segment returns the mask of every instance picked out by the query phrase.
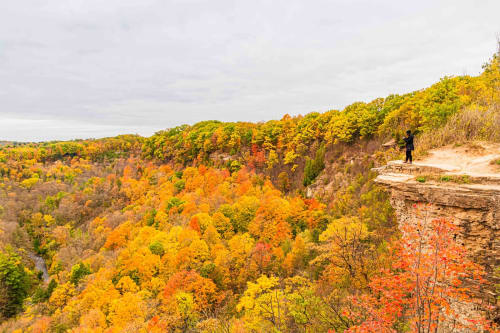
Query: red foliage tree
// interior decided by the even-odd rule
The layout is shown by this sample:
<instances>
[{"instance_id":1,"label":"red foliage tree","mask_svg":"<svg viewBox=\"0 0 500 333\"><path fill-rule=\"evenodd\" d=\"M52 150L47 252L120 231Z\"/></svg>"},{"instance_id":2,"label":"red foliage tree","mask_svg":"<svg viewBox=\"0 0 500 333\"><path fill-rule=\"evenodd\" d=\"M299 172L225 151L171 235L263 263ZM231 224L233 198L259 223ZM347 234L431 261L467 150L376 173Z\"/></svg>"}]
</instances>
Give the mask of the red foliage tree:
<instances>
[{"instance_id":1,"label":"red foliage tree","mask_svg":"<svg viewBox=\"0 0 500 333\"><path fill-rule=\"evenodd\" d=\"M439 328L445 326L452 330L464 328L479 331L490 328L489 323L478 313L463 313L464 309L470 310L476 306L478 301L473 296L478 283L484 283L482 277L484 273L480 266L468 259L466 248L456 242L457 227L445 219L436 219L429 222L425 220L416 224L407 224L402 227L403 234L402 239L395 249L392 267L381 272L380 276L372 279L370 286L371 293L352 298L352 307L345 311L344 315L356 324L347 332L396 332L409 325L412 332L424 333L437 332Z\"/></svg>"},{"instance_id":2,"label":"red foliage tree","mask_svg":"<svg viewBox=\"0 0 500 333\"><path fill-rule=\"evenodd\" d=\"M262 242L258 242L253 250L251 258L257 269L258 269L259 275L263 274L264 272L268 270L271 263L271 245L267 243Z\"/></svg>"}]
</instances>

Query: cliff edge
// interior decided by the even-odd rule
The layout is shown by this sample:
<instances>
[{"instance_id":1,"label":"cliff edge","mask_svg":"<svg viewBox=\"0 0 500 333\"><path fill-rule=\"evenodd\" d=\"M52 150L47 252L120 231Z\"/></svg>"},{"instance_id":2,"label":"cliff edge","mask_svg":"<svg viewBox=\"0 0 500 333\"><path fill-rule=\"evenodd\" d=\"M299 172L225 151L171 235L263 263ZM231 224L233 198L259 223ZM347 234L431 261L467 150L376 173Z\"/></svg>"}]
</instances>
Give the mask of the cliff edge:
<instances>
[{"instance_id":1,"label":"cliff edge","mask_svg":"<svg viewBox=\"0 0 500 333\"><path fill-rule=\"evenodd\" d=\"M399 224L410 223L420 218L414 208L416 204L429 204L426 209L429 218L445 217L460 227L461 232L456 238L467 247L473 261L483 265L488 274L487 278L491 283L482 288L481 297L487 304L494 305L496 309L488 314L493 318L500 319L498 292L495 285L500 283L500 279L493 273L500 265L500 144L479 142L460 146L451 146L433 150L424 158L411 164L405 164L401 161L393 161L382 167L375 169L379 174L375 181L386 188L391 193L391 203L396 212Z\"/></svg>"}]
</instances>

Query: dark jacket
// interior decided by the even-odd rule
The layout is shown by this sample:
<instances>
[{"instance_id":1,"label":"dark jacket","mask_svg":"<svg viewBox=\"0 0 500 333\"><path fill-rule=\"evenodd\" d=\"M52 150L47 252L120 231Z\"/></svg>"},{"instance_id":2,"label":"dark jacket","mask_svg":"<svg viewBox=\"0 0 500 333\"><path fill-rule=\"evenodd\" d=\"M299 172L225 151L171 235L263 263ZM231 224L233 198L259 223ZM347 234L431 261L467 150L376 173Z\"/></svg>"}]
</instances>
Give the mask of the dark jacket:
<instances>
[{"instance_id":1,"label":"dark jacket","mask_svg":"<svg viewBox=\"0 0 500 333\"><path fill-rule=\"evenodd\" d=\"M407 151L411 151L414 150L414 145L413 140L414 142L414 136L412 135L408 136L410 137L406 137L402 139L405 141L405 146Z\"/></svg>"}]
</instances>

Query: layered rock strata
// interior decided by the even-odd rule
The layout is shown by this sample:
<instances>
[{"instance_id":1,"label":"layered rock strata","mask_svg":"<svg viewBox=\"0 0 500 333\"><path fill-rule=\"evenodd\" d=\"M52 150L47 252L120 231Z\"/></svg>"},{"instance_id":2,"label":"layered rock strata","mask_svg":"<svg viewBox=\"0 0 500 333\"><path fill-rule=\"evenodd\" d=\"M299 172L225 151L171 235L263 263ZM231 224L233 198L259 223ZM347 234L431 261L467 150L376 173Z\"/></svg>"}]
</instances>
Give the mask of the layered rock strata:
<instances>
[{"instance_id":1,"label":"layered rock strata","mask_svg":"<svg viewBox=\"0 0 500 333\"><path fill-rule=\"evenodd\" d=\"M375 169L379 174L375 181L386 188L390 192L392 205L396 212L399 224L413 223L420 219L414 207L419 203L429 204L425 211L429 218L447 218L460 227L460 233L456 238L465 245L473 261L480 264L485 268L489 284L482 286L480 296L485 303L496 306L494 310L489 310L488 316L500 320L500 315L497 289L495 285L500 283L499 279L494 272L500 265L500 174L474 175L466 174L445 166L418 164L404 164L400 161L394 161L383 167Z\"/></svg>"}]
</instances>

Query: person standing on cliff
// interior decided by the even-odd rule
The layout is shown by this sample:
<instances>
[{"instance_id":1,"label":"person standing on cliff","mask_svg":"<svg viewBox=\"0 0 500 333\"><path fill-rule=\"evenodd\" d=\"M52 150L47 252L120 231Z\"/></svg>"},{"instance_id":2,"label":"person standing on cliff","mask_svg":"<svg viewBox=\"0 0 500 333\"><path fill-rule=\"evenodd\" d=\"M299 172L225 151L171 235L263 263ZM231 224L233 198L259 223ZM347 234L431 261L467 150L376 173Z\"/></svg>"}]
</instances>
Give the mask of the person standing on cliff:
<instances>
[{"instance_id":1,"label":"person standing on cliff","mask_svg":"<svg viewBox=\"0 0 500 333\"><path fill-rule=\"evenodd\" d=\"M411 132L411 130L408 130L406 131L407 137L402 139L405 141L406 153L406 159L404 163L408 163L412 164L412 152L414 149L414 137Z\"/></svg>"}]
</instances>

